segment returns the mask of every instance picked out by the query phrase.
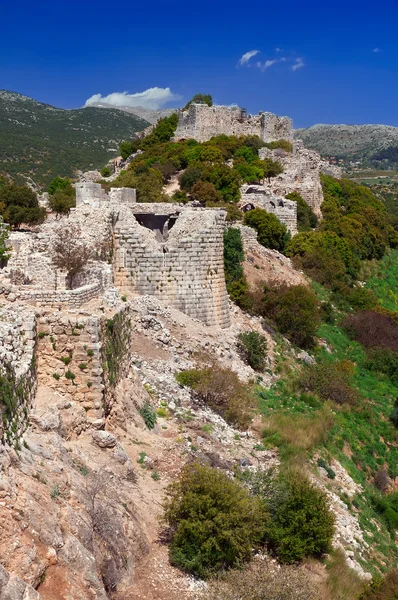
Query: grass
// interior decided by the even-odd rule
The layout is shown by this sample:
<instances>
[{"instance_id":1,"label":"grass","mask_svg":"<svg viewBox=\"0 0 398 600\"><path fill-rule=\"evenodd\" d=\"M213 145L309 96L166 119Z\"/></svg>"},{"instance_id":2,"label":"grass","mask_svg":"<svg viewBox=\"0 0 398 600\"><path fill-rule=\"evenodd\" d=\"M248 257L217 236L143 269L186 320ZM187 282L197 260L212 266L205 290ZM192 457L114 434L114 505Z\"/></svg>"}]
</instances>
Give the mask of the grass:
<instances>
[{"instance_id":1,"label":"grass","mask_svg":"<svg viewBox=\"0 0 398 600\"><path fill-rule=\"evenodd\" d=\"M363 486L364 492L351 502L346 498L342 498L353 512L357 515L369 548L363 555L363 567L375 574L386 571L398 563L398 548L381 515L375 511L372 499L376 491L372 481L376 471L387 468L391 478L398 477L398 444L397 433L389 420L394 401L398 396L398 388L385 375L380 375L365 368L366 354L362 346L349 338L339 326L339 317L335 325L322 324L317 335L324 340L331 352L324 347L318 347L314 354L317 362L322 363L349 360L355 365L353 384L357 390L359 399L356 405L348 407L329 404L312 395L300 393L295 382L299 368L286 353L281 341L277 349L275 370L281 377L270 389L256 388L260 410L265 419L264 444L268 447L277 446L283 468L299 463L304 464L318 448L322 455L332 456L340 462L354 480ZM367 279L366 287L373 290L382 306L390 310L398 311L398 250L393 250L379 262L366 263L363 276ZM329 567L329 584L332 597L337 600L352 599L357 584L343 568L339 556L335 555ZM312 286L321 301L329 300L329 292L317 284Z\"/></svg>"},{"instance_id":2,"label":"grass","mask_svg":"<svg viewBox=\"0 0 398 600\"><path fill-rule=\"evenodd\" d=\"M367 280L366 287L374 292L378 298L380 303L383 307L393 311L398 311L398 248L386 254L380 262L374 261L367 263L363 270Z\"/></svg>"}]
</instances>

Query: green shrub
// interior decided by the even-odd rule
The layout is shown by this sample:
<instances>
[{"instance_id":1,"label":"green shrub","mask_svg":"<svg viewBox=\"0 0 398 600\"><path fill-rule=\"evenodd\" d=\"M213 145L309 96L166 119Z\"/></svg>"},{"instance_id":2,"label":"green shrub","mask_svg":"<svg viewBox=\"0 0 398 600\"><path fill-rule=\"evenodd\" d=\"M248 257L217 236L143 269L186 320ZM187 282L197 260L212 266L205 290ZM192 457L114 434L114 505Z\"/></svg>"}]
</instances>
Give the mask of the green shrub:
<instances>
[{"instance_id":1,"label":"green shrub","mask_svg":"<svg viewBox=\"0 0 398 600\"><path fill-rule=\"evenodd\" d=\"M398 528L398 492L393 492L386 495L374 494L371 499L373 505L375 509L381 516L390 532L393 537L395 537L395 532Z\"/></svg>"},{"instance_id":2,"label":"green shrub","mask_svg":"<svg viewBox=\"0 0 398 600\"><path fill-rule=\"evenodd\" d=\"M265 247L282 251L284 248L290 236L285 225L283 225L275 215L268 213L265 209L256 208L247 212L244 217L245 224L255 229L258 234L257 238L259 243Z\"/></svg>"},{"instance_id":3,"label":"green shrub","mask_svg":"<svg viewBox=\"0 0 398 600\"><path fill-rule=\"evenodd\" d=\"M320 457L317 461L317 465L325 470L329 479L335 479L336 475L336 474L331 467L327 464L325 460L321 458Z\"/></svg>"},{"instance_id":4,"label":"green shrub","mask_svg":"<svg viewBox=\"0 0 398 600\"><path fill-rule=\"evenodd\" d=\"M370 370L385 374L389 377L394 384L398 386L398 352L384 348L373 348L369 350L364 367Z\"/></svg>"},{"instance_id":5,"label":"green shrub","mask_svg":"<svg viewBox=\"0 0 398 600\"><path fill-rule=\"evenodd\" d=\"M318 557L330 550L332 537L334 532L334 517L329 507L327 495L301 475L295 474L278 481L277 486L267 504L270 515L266 535L270 541L270 546L276 554L281 562L292 563L310 557Z\"/></svg>"},{"instance_id":6,"label":"green shrub","mask_svg":"<svg viewBox=\"0 0 398 600\"><path fill-rule=\"evenodd\" d=\"M298 346L304 348L309 348L313 347L316 333L320 323L320 317L319 304L316 296L310 289L303 285L298 285L289 287L282 286L278 288L266 289L265 297L262 308L262 313L273 320L281 333Z\"/></svg>"},{"instance_id":7,"label":"green shrub","mask_svg":"<svg viewBox=\"0 0 398 600\"><path fill-rule=\"evenodd\" d=\"M254 400L253 396L244 384L242 384L236 374L228 369L224 369L217 365L199 370L194 369L179 373L176 377L177 381L183 385L189 385L193 390L198 400L202 401L225 419L229 423L236 427L247 428L251 421L254 404Z\"/></svg>"},{"instance_id":8,"label":"green shrub","mask_svg":"<svg viewBox=\"0 0 398 600\"><path fill-rule=\"evenodd\" d=\"M390 416L390 419L393 424L397 429L398 427L398 399L395 400L394 408Z\"/></svg>"},{"instance_id":9,"label":"green shrub","mask_svg":"<svg viewBox=\"0 0 398 600\"><path fill-rule=\"evenodd\" d=\"M120 145L120 153L123 159L126 160L133 152L133 146L131 142L127 141L123 141Z\"/></svg>"},{"instance_id":10,"label":"green shrub","mask_svg":"<svg viewBox=\"0 0 398 600\"><path fill-rule=\"evenodd\" d=\"M224 231L224 268L227 291L232 301L242 308L247 310L251 305L247 284L244 274L242 264L245 258L240 230L235 228L229 228Z\"/></svg>"},{"instance_id":11,"label":"green shrub","mask_svg":"<svg viewBox=\"0 0 398 600\"><path fill-rule=\"evenodd\" d=\"M189 167L179 176L179 181L181 189L185 191L190 191L193 187L201 179L202 173L202 169L195 167Z\"/></svg>"},{"instance_id":12,"label":"green shrub","mask_svg":"<svg viewBox=\"0 0 398 600\"><path fill-rule=\"evenodd\" d=\"M287 152L291 153L293 149L293 143L287 140L281 139L266 143L263 145L269 149L282 149L286 151Z\"/></svg>"},{"instance_id":13,"label":"green shrub","mask_svg":"<svg viewBox=\"0 0 398 600\"><path fill-rule=\"evenodd\" d=\"M175 374L175 378L180 385L187 387L194 388L200 381L202 375L202 371L195 369L189 369Z\"/></svg>"},{"instance_id":14,"label":"green shrub","mask_svg":"<svg viewBox=\"0 0 398 600\"><path fill-rule=\"evenodd\" d=\"M398 597L398 568L395 568L383 577L376 577L371 583L366 591L360 596L359 600L396 600Z\"/></svg>"},{"instance_id":15,"label":"green shrub","mask_svg":"<svg viewBox=\"0 0 398 600\"><path fill-rule=\"evenodd\" d=\"M110 168L108 166L104 166L101 170L100 172L102 177L106 178L110 176L112 174Z\"/></svg>"},{"instance_id":16,"label":"green shrub","mask_svg":"<svg viewBox=\"0 0 398 600\"><path fill-rule=\"evenodd\" d=\"M254 369L258 371L263 371L265 367L265 361L268 349L266 339L263 335L253 331L242 333L238 334L238 346L243 355L245 361Z\"/></svg>"},{"instance_id":17,"label":"green shrub","mask_svg":"<svg viewBox=\"0 0 398 600\"><path fill-rule=\"evenodd\" d=\"M197 464L190 464L185 467L179 480L168 487L165 505L165 519L171 528L173 535L169 550L171 564L200 577L207 577L222 569L230 568L244 561L250 560L253 547L259 544L263 535L266 515L262 501L250 495L248 490L218 470Z\"/></svg>"},{"instance_id":18,"label":"green shrub","mask_svg":"<svg viewBox=\"0 0 398 600\"><path fill-rule=\"evenodd\" d=\"M73 382L76 377L76 375L72 372L69 370L68 369L65 373L65 378L72 381Z\"/></svg>"},{"instance_id":19,"label":"green shrub","mask_svg":"<svg viewBox=\"0 0 398 600\"><path fill-rule=\"evenodd\" d=\"M152 406L147 400L140 409L139 412L144 421L146 425L150 430L154 429L155 426L157 421L157 416L156 412Z\"/></svg>"},{"instance_id":20,"label":"green shrub","mask_svg":"<svg viewBox=\"0 0 398 600\"><path fill-rule=\"evenodd\" d=\"M312 365L305 366L299 378L299 385L305 391L309 391L316 394L323 400L330 400L340 405L349 404L355 404L358 398L357 393L353 388L352 384L354 365L346 360L333 362L324 362Z\"/></svg>"}]
</instances>

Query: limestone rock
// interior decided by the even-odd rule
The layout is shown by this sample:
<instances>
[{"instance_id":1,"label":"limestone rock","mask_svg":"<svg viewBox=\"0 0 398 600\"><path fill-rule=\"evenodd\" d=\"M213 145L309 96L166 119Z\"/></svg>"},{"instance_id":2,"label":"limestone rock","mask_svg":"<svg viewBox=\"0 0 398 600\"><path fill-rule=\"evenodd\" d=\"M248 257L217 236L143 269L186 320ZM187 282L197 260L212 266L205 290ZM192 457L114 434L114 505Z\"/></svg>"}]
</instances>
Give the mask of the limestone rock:
<instances>
[{"instance_id":1,"label":"limestone rock","mask_svg":"<svg viewBox=\"0 0 398 600\"><path fill-rule=\"evenodd\" d=\"M111 433L107 431L100 430L92 432L92 438L95 444L102 448L112 448L116 446L117 440L115 436Z\"/></svg>"}]
</instances>

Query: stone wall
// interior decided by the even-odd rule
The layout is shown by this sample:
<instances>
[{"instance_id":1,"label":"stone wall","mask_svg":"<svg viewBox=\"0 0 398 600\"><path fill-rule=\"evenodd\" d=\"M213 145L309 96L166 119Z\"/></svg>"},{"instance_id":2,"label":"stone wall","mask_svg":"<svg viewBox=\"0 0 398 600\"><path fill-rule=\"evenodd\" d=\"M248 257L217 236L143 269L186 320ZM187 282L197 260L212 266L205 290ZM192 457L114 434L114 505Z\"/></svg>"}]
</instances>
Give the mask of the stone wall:
<instances>
[{"instance_id":1,"label":"stone wall","mask_svg":"<svg viewBox=\"0 0 398 600\"><path fill-rule=\"evenodd\" d=\"M270 181L264 184L265 189L270 193L283 197L294 191L298 192L311 207L317 216L321 216L320 207L323 201L323 193L320 178L320 173L325 171L326 167L325 163L317 152L305 148L301 142L295 142L292 154L279 149L271 150L262 147L259 151L260 160L268 157L274 160L278 160L284 166L284 172ZM335 175L339 175L336 170Z\"/></svg>"},{"instance_id":2,"label":"stone wall","mask_svg":"<svg viewBox=\"0 0 398 600\"><path fill-rule=\"evenodd\" d=\"M285 225L293 237L297 232L297 203L279 196L275 196L271 194L261 185L256 185L251 184L242 186L240 190L241 196L241 200L239 203L240 208L246 213L251 207L264 209L268 212L273 214Z\"/></svg>"},{"instance_id":3,"label":"stone wall","mask_svg":"<svg viewBox=\"0 0 398 600\"><path fill-rule=\"evenodd\" d=\"M205 104L191 104L186 111L180 112L178 125L175 135L175 139L182 139L193 138L200 142L208 141L211 137L222 134L239 136L257 135L266 142L282 139L293 140L292 120L287 117L280 117L268 112L262 112L257 115L249 115L238 107L216 106L209 107Z\"/></svg>"},{"instance_id":4,"label":"stone wall","mask_svg":"<svg viewBox=\"0 0 398 600\"><path fill-rule=\"evenodd\" d=\"M136 190L132 188L111 188L109 194L102 188L101 184L90 182L80 182L75 184L76 194L76 208L86 205L91 206L95 208L99 208L104 205L115 204L121 204L128 205L134 203L136 200Z\"/></svg>"},{"instance_id":5,"label":"stone wall","mask_svg":"<svg viewBox=\"0 0 398 600\"><path fill-rule=\"evenodd\" d=\"M115 227L115 249L114 280L118 287L130 289L137 293L157 296L173 307L209 325L228 327L230 323L229 308L224 276L223 251L223 234L225 219L225 211L216 209L198 209L188 208L182 209L176 205L167 204L167 209L179 214L173 226L163 239L159 239L159 233L140 225L135 216L118 222ZM147 205L151 212L161 216L162 212L156 205Z\"/></svg>"},{"instance_id":6,"label":"stone wall","mask_svg":"<svg viewBox=\"0 0 398 600\"><path fill-rule=\"evenodd\" d=\"M36 391L35 343L36 329L34 313L24 307L14 308L3 306L0 310L0 374L2 378L2 384L0 388L0 410L1 414L0 427L0 437L3 444L14 444L18 449L20 438L26 429L29 422L29 415L34 402ZM8 391L6 391L6 382L8 382Z\"/></svg>"},{"instance_id":7,"label":"stone wall","mask_svg":"<svg viewBox=\"0 0 398 600\"><path fill-rule=\"evenodd\" d=\"M112 406L114 388L119 380L127 374L130 358L130 338L128 305L119 305L115 311L106 315L98 315L75 311L61 312L41 311L37 318L38 326L37 370L39 383L55 390L66 398L78 403L85 409L87 424L100 425L99 421L106 416L106 409ZM112 339L112 323L118 323L117 335ZM116 368L108 365L113 365L116 360Z\"/></svg>"}]
</instances>

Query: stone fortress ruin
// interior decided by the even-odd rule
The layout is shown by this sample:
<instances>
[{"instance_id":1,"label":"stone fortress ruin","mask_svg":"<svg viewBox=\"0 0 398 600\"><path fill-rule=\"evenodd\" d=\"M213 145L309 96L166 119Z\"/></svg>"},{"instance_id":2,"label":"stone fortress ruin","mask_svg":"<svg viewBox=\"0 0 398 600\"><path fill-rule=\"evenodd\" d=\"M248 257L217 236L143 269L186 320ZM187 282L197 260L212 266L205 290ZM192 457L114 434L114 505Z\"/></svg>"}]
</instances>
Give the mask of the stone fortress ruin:
<instances>
[{"instance_id":1,"label":"stone fortress ruin","mask_svg":"<svg viewBox=\"0 0 398 600\"><path fill-rule=\"evenodd\" d=\"M178 125L175 135L175 139L194 139L200 142L204 142L217 135L240 136L258 135L264 142L269 142L282 139L293 141L293 131L292 120L288 117L281 117L269 112L261 112L257 115L250 115L243 109L237 106L210 106L200 103L191 103L187 110L180 112Z\"/></svg>"},{"instance_id":2,"label":"stone fortress ruin","mask_svg":"<svg viewBox=\"0 0 398 600\"><path fill-rule=\"evenodd\" d=\"M84 174L76 185L76 206L67 216L57 219L52 215L41 225L29 231L12 231L10 237L12 252L7 265L0 270L0 364L18 367L18 376L25 379L25 392L13 417L13 428L18 436L22 431L34 399L37 382L58 390L84 405L86 422L94 423L104 418L104 395L110 398L109 375L105 371L107 341L114 327L125 340L129 339L129 303L123 304L123 299L155 297L164 304L212 328L228 329L231 324L231 314L224 276L223 243L226 213L223 209L171 203L137 203L136 190L129 188L112 188L107 192L96 180L99 174ZM318 215L323 197L319 174L327 168L319 156L296 141L292 152L262 148L258 155L280 161L285 169L281 175L258 185L242 185L239 206L243 212L259 206L275 214L294 236L297 231L297 205L284 197L291 191L298 191ZM205 106L194 104L181 113L176 138L191 137L201 141L222 133L229 135L258 135L265 140L292 139L292 120L265 113L252 117L235 108ZM70 285L68 274L55 268L52 259L52 248L59 233L70 226L77 228L82 242L92 250L92 255Z\"/></svg>"}]
</instances>

